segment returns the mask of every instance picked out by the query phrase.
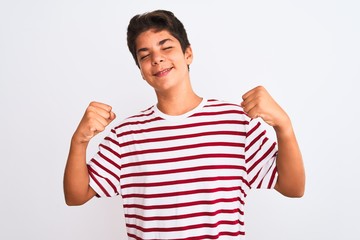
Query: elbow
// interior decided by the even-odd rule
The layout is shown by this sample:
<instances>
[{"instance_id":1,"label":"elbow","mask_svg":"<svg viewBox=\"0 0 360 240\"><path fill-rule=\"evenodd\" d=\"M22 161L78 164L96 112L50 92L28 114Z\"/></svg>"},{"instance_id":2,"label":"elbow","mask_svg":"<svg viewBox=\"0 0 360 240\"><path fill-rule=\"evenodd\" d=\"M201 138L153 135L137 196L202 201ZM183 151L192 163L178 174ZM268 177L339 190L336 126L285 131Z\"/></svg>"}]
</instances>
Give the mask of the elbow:
<instances>
[{"instance_id":1,"label":"elbow","mask_svg":"<svg viewBox=\"0 0 360 240\"><path fill-rule=\"evenodd\" d=\"M84 204L90 200L94 195L95 197L95 193L89 186L87 189L80 191L79 188L75 189L76 190L73 189L64 187L64 197L66 205L71 206L79 206Z\"/></svg>"},{"instance_id":2,"label":"elbow","mask_svg":"<svg viewBox=\"0 0 360 240\"><path fill-rule=\"evenodd\" d=\"M70 198L65 196L65 202L67 206L80 206L84 204L85 203L74 199L72 199Z\"/></svg>"},{"instance_id":3,"label":"elbow","mask_svg":"<svg viewBox=\"0 0 360 240\"><path fill-rule=\"evenodd\" d=\"M295 198L302 198L304 196L305 192L305 185L299 190L298 191L295 196Z\"/></svg>"},{"instance_id":4,"label":"elbow","mask_svg":"<svg viewBox=\"0 0 360 240\"><path fill-rule=\"evenodd\" d=\"M278 183L275 187L276 190L283 195L290 198L301 198L304 196L305 192L305 183L297 184L297 186L291 185L281 185Z\"/></svg>"},{"instance_id":5,"label":"elbow","mask_svg":"<svg viewBox=\"0 0 360 240\"><path fill-rule=\"evenodd\" d=\"M302 198L304 196L305 192L305 184L306 186L305 175L302 180L300 182L296 188L294 188L294 191L293 196L290 197L297 198Z\"/></svg>"},{"instance_id":6,"label":"elbow","mask_svg":"<svg viewBox=\"0 0 360 240\"><path fill-rule=\"evenodd\" d=\"M292 198L301 198L303 197L305 193L305 189L303 188L301 189L299 189L295 191L289 192L291 193L283 194L286 196Z\"/></svg>"},{"instance_id":7,"label":"elbow","mask_svg":"<svg viewBox=\"0 0 360 240\"><path fill-rule=\"evenodd\" d=\"M88 201L84 199L86 198L81 198L72 196L68 194L64 194L65 202L67 206L80 206L86 203Z\"/></svg>"},{"instance_id":8,"label":"elbow","mask_svg":"<svg viewBox=\"0 0 360 240\"><path fill-rule=\"evenodd\" d=\"M292 198L302 198L304 195L305 191L300 189L298 190L284 191L278 190L278 192L287 197Z\"/></svg>"},{"instance_id":9,"label":"elbow","mask_svg":"<svg viewBox=\"0 0 360 240\"><path fill-rule=\"evenodd\" d=\"M80 206L84 204L84 203L74 201L70 200L65 200L66 205L69 206Z\"/></svg>"}]
</instances>

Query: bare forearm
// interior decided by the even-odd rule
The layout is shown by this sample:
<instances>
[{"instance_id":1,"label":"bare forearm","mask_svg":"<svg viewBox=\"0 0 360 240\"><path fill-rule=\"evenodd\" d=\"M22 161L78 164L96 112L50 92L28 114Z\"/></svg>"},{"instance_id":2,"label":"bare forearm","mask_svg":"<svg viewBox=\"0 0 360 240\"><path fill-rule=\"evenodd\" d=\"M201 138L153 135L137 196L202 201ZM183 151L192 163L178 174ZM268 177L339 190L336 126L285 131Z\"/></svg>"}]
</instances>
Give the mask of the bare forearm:
<instances>
[{"instance_id":1,"label":"bare forearm","mask_svg":"<svg viewBox=\"0 0 360 240\"><path fill-rule=\"evenodd\" d=\"M64 192L66 203L69 205L80 205L84 203L94 196L95 193L93 191L89 186L89 178L88 171L86 163L86 153L87 143L80 144L76 142L73 137L65 170L64 177Z\"/></svg>"},{"instance_id":2,"label":"bare forearm","mask_svg":"<svg viewBox=\"0 0 360 240\"><path fill-rule=\"evenodd\" d=\"M246 113L252 118L261 117L265 122L274 127L277 136L278 146L277 166L278 174L278 179L275 188L277 190L285 196L294 197L300 197L304 194L305 184L305 173L301 154L290 119L286 113L269 94L264 87L258 86L243 95L243 101L241 104Z\"/></svg>"},{"instance_id":3,"label":"bare forearm","mask_svg":"<svg viewBox=\"0 0 360 240\"><path fill-rule=\"evenodd\" d=\"M275 128L278 144L277 168L278 172L278 179L277 183L275 187L279 192L286 196L291 197L299 197L303 196L305 188L305 174L301 152L298 145L294 131L290 122L284 127Z\"/></svg>"},{"instance_id":4,"label":"bare forearm","mask_svg":"<svg viewBox=\"0 0 360 240\"><path fill-rule=\"evenodd\" d=\"M111 106L97 102L91 102L87 108L83 117L79 124L77 129L72 137L70 149L64 175L64 191L66 203L69 205L80 205L91 199L96 193L89 185L89 176L86 161L86 151L88 143L95 135L104 130L107 125L114 120L116 116L112 111Z\"/></svg>"}]
</instances>

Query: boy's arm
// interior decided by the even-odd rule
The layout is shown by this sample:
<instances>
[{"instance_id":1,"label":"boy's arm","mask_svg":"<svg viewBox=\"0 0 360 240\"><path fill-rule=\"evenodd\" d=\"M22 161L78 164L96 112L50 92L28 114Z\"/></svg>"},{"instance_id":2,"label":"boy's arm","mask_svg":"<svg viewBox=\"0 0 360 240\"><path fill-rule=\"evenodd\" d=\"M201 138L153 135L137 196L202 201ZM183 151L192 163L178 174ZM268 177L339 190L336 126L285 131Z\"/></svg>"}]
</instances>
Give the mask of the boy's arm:
<instances>
[{"instance_id":1,"label":"boy's arm","mask_svg":"<svg viewBox=\"0 0 360 240\"><path fill-rule=\"evenodd\" d=\"M302 197L305 189L305 172L302 157L290 119L284 110L277 104L264 87L259 86L251 90L243 95L243 101L241 104L244 110L248 115L249 117L254 118L261 117L263 120L274 128L277 137L278 147L278 153L276 161L278 174L278 179L275 188L277 191L288 197Z\"/></svg>"},{"instance_id":2,"label":"boy's arm","mask_svg":"<svg viewBox=\"0 0 360 240\"><path fill-rule=\"evenodd\" d=\"M89 185L90 178L89 177L86 160L86 150L89 142L95 135L104 130L107 125L115 119L115 115L112 111L112 108L108 105L96 102L92 102L87 108L83 117L71 140L71 144L64 175L64 190L65 200L68 205L82 205L93 197L94 197L96 193Z\"/></svg>"}]
</instances>

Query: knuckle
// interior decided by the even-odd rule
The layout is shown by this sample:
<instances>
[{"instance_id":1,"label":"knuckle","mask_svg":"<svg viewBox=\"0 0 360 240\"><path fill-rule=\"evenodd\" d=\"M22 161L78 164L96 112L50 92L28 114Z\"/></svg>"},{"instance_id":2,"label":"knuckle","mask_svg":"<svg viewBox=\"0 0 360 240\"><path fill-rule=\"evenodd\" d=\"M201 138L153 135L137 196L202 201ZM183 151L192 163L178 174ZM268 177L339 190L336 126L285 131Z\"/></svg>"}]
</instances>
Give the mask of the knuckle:
<instances>
[{"instance_id":1,"label":"knuckle","mask_svg":"<svg viewBox=\"0 0 360 240\"><path fill-rule=\"evenodd\" d=\"M96 120L95 122L94 118L88 118L88 124L91 126L95 126Z\"/></svg>"},{"instance_id":2,"label":"knuckle","mask_svg":"<svg viewBox=\"0 0 360 240\"><path fill-rule=\"evenodd\" d=\"M93 106L97 105L97 102L95 101L91 101L89 105L89 106Z\"/></svg>"},{"instance_id":3,"label":"knuckle","mask_svg":"<svg viewBox=\"0 0 360 240\"><path fill-rule=\"evenodd\" d=\"M105 126L101 125L99 125L97 129L100 133L101 132L105 130Z\"/></svg>"},{"instance_id":4,"label":"knuckle","mask_svg":"<svg viewBox=\"0 0 360 240\"><path fill-rule=\"evenodd\" d=\"M94 112L95 111L95 107L93 105L89 105L87 109L87 112Z\"/></svg>"},{"instance_id":5,"label":"knuckle","mask_svg":"<svg viewBox=\"0 0 360 240\"><path fill-rule=\"evenodd\" d=\"M94 118L95 114L95 112L90 109L89 109L86 114L86 118L89 119L90 119Z\"/></svg>"},{"instance_id":6,"label":"knuckle","mask_svg":"<svg viewBox=\"0 0 360 240\"><path fill-rule=\"evenodd\" d=\"M264 87L263 86L259 86L256 88L256 92L259 94L264 94L266 91Z\"/></svg>"}]
</instances>

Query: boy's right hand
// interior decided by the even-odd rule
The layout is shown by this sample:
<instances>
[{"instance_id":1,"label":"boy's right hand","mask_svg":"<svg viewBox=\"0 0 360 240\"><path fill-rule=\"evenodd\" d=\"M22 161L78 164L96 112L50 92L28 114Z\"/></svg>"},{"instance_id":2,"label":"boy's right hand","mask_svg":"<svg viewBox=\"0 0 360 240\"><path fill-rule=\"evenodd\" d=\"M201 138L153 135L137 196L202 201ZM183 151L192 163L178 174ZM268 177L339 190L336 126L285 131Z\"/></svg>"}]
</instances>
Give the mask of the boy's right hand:
<instances>
[{"instance_id":1,"label":"boy's right hand","mask_svg":"<svg viewBox=\"0 0 360 240\"><path fill-rule=\"evenodd\" d=\"M101 103L97 102L91 102L87 108L82 119L79 124L73 136L72 140L76 143L81 144L85 143L86 144L96 135L104 130L116 117L115 113L112 111L112 107L106 104Z\"/></svg>"}]
</instances>

